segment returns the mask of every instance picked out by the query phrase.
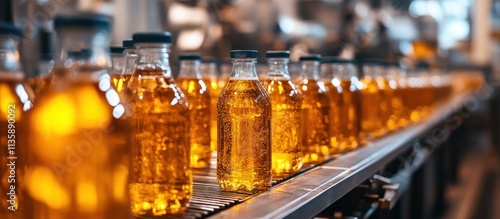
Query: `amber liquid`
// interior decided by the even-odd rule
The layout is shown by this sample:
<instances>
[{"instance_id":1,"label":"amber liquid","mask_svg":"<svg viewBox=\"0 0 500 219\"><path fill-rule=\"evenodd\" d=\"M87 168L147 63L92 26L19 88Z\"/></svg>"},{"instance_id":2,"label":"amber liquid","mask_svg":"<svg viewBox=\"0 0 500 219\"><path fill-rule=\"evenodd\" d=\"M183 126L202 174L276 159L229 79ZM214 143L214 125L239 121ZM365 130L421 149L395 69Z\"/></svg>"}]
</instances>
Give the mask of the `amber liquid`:
<instances>
[{"instance_id":1,"label":"amber liquid","mask_svg":"<svg viewBox=\"0 0 500 219\"><path fill-rule=\"evenodd\" d=\"M397 118L398 118L397 122L399 127L402 128L408 126L411 122L409 115L409 111L408 107L405 103L404 100L406 96L405 92L408 90L407 85L402 83L398 82L398 85L394 92L394 97L392 101L392 106L394 110L394 113L397 114Z\"/></svg>"},{"instance_id":2,"label":"amber liquid","mask_svg":"<svg viewBox=\"0 0 500 219\"><path fill-rule=\"evenodd\" d=\"M272 106L271 129L272 166L273 173L276 174L295 173L302 167L302 159L300 155L301 149L300 143L301 137L301 107L302 99L301 95L293 83L287 79L282 77L267 76L268 79L264 81L263 85L269 94Z\"/></svg>"},{"instance_id":3,"label":"amber liquid","mask_svg":"<svg viewBox=\"0 0 500 219\"><path fill-rule=\"evenodd\" d=\"M31 108L31 101L33 97L32 91L22 83L22 73L0 73L0 153L0 161L3 163L0 166L0 193L4 196L0 205L0 214L1 218L12 219L22 218L25 212L31 211L26 202L27 198L25 193L24 176L24 171L26 166L27 152L25 148L27 139L26 114L23 109L25 105L27 110ZM15 174L11 176L11 167L14 167ZM10 186L16 186L12 193ZM16 203L10 203L6 200L14 200ZM11 162L15 162L13 166L8 166Z\"/></svg>"},{"instance_id":4,"label":"amber liquid","mask_svg":"<svg viewBox=\"0 0 500 219\"><path fill-rule=\"evenodd\" d=\"M330 135L329 131L330 127L329 117L330 105L330 101L326 89L322 83L312 79L301 79L297 84L302 94L303 99L302 104L302 138L301 142L302 148L301 150L304 163L316 163L321 162L328 158L331 146L330 145Z\"/></svg>"},{"instance_id":5,"label":"amber liquid","mask_svg":"<svg viewBox=\"0 0 500 219\"><path fill-rule=\"evenodd\" d=\"M423 118L425 118L429 116L431 112L433 104L436 102L434 102L435 94L435 88L430 85L426 85L422 88L421 92L421 96L419 100L420 104L419 105L421 109L420 108L420 112Z\"/></svg>"},{"instance_id":6,"label":"amber liquid","mask_svg":"<svg viewBox=\"0 0 500 219\"><path fill-rule=\"evenodd\" d=\"M451 85L447 84L442 84L442 85L436 88L436 102L441 102L445 101L451 96L451 92L452 88Z\"/></svg>"},{"instance_id":7,"label":"amber liquid","mask_svg":"<svg viewBox=\"0 0 500 219\"><path fill-rule=\"evenodd\" d=\"M111 89L111 83L109 75L102 76L97 82L89 75L80 72L75 78L65 83L57 83L46 88L37 98L36 107L29 113L30 129L30 156L28 168L26 172L26 181L28 192L34 200L30 218L64 218L71 219L98 218L128 218L128 196L127 187L130 155L129 138L131 134L128 121L122 118L125 113L123 105L116 93L107 95ZM55 69L54 72L66 76L70 69Z\"/></svg>"},{"instance_id":8,"label":"amber liquid","mask_svg":"<svg viewBox=\"0 0 500 219\"><path fill-rule=\"evenodd\" d=\"M218 85L218 80L215 78L203 78L204 83L206 84L210 94L210 141L211 139L210 147L211 151L217 151L217 103L219 95L221 91L221 87L220 89Z\"/></svg>"},{"instance_id":9,"label":"amber liquid","mask_svg":"<svg viewBox=\"0 0 500 219\"><path fill-rule=\"evenodd\" d=\"M395 93L395 89L392 88L388 79L381 77L377 77L377 81L379 85L381 94L380 94L382 101L380 104L381 113L383 120L383 125L384 129L390 132L397 130L399 127L399 119L400 117L399 112L400 108L394 108L393 102L399 102L398 97ZM394 88L396 88L395 82L393 82Z\"/></svg>"},{"instance_id":10,"label":"amber liquid","mask_svg":"<svg viewBox=\"0 0 500 219\"><path fill-rule=\"evenodd\" d=\"M408 87L403 88L402 92L404 97L403 100L404 105L407 107L408 111L407 115L411 123L420 122L423 118L419 110L420 110L418 98L419 100L421 93L421 89L417 87L412 87L408 86Z\"/></svg>"},{"instance_id":11,"label":"amber liquid","mask_svg":"<svg viewBox=\"0 0 500 219\"><path fill-rule=\"evenodd\" d=\"M431 112L431 107L434 101L434 88L431 87L424 84L417 84L414 82L409 84L409 86L406 91L405 100L405 105L409 106L410 114L410 120L413 122L418 122L422 120L428 116Z\"/></svg>"},{"instance_id":12,"label":"amber liquid","mask_svg":"<svg viewBox=\"0 0 500 219\"><path fill-rule=\"evenodd\" d=\"M360 115L361 119L361 137L365 139L377 138L382 136L385 132L384 126L385 118L381 109L381 105L384 101L382 92L377 81L371 78L363 78L361 81L362 84L361 97Z\"/></svg>"},{"instance_id":13,"label":"amber liquid","mask_svg":"<svg viewBox=\"0 0 500 219\"><path fill-rule=\"evenodd\" d=\"M113 85L116 91L119 92L123 92L127 85L132 75L133 74L124 74L122 75L113 75L111 76L113 81Z\"/></svg>"},{"instance_id":14,"label":"amber liquid","mask_svg":"<svg viewBox=\"0 0 500 219\"><path fill-rule=\"evenodd\" d=\"M48 73L50 74L47 74L36 77L29 78L27 81L27 83L31 88L31 89L35 94L39 94L43 90L50 85L52 78L52 74Z\"/></svg>"},{"instance_id":15,"label":"amber liquid","mask_svg":"<svg viewBox=\"0 0 500 219\"><path fill-rule=\"evenodd\" d=\"M325 85L327 89L330 101L330 108L329 117L330 127L329 131L330 135L330 153L341 153L345 151L344 144L343 146L344 140L344 134L341 127L347 125L345 124L346 118L342 117L341 113L344 107L343 89L340 85L340 81L338 79L334 79L331 81L325 81Z\"/></svg>"},{"instance_id":16,"label":"amber liquid","mask_svg":"<svg viewBox=\"0 0 500 219\"><path fill-rule=\"evenodd\" d=\"M189 112L188 103L181 91L175 84L172 78L163 76L164 70L155 68L136 69L126 89L127 95L130 100L133 114L131 118L132 122L132 161L130 185L130 205L132 214L155 216L180 213L187 208L192 192L192 174L189 167L190 157L189 134Z\"/></svg>"},{"instance_id":17,"label":"amber liquid","mask_svg":"<svg viewBox=\"0 0 500 219\"><path fill-rule=\"evenodd\" d=\"M239 80L231 79L220 95L217 107L218 109L218 140L219 146L217 152L217 180L219 185L223 190L230 191L246 191L263 190L269 187L271 183L271 104L268 95L258 80Z\"/></svg>"},{"instance_id":18,"label":"amber liquid","mask_svg":"<svg viewBox=\"0 0 500 219\"><path fill-rule=\"evenodd\" d=\"M345 150L352 150L357 148L360 144L359 136L360 132L360 118L359 113L360 95L360 91L357 86L354 82L348 79L343 79L339 81L342 88L343 94L343 106L340 111L341 125L341 132L344 138L341 150L342 153L344 149Z\"/></svg>"},{"instance_id":19,"label":"amber liquid","mask_svg":"<svg viewBox=\"0 0 500 219\"><path fill-rule=\"evenodd\" d=\"M203 168L208 166L211 158L211 141L210 130L211 122L210 120L211 112L210 108L211 104L210 94L205 84L201 79L193 78L177 78L177 84L181 89L188 100L189 106L190 129L189 136L191 150L190 155L190 165L194 168Z\"/></svg>"}]
</instances>

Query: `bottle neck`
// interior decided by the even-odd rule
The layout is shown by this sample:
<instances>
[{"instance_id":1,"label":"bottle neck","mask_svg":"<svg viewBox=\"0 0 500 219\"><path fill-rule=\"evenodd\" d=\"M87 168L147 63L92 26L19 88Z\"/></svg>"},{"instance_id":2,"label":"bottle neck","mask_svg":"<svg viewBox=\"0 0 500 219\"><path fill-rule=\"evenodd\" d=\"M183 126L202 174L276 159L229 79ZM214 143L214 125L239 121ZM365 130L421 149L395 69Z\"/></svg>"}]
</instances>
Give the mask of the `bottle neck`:
<instances>
[{"instance_id":1,"label":"bottle neck","mask_svg":"<svg viewBox=\"0 0 500 219\"><path fill-rule=\"evenodd\" d=\"M124 52L125 55L124 60L125 63L123 64L125 65L123 69L122 74L132 74L132 73L134 70L135 64L137 57L136 49L132 48L126 48Z\"/></svg>"},{"instance_id":2,"label":"bottle neck","mask_svg":"<svg viewBox=\"0 0 500 219\"><path fill-rule=\"evenodd\" d=\"M365 65L367 66L363 66L363 69L364 77L368 77L372 78L381 77L383 72L383 70L380 66L370 65Z\"/></svg>"},{"instance_id":3,"label":"bottle neck","mask_svg":"<svg viewBox=\"0 0 500 219\"><path fill-rule=\"evenodd\" d=\"M357 77L357 72L356 67L352 64L334 64L332 68L333 68L333 71L334 77L337 77L343 80L348 80L354 77Z\"/></svg>"},{"instance_id":4,"label":"bottle neck","mask_svg":"<svg viewBox=\"0 0 500 219\"><path fill-rule=\"evenodd\" d=\"M123 54L111 54L111 67L110 74L117 74L117 75L121 74L125 65L125 58Z\"/></svg>"},{"instance_id":5,"label":"bottle neck","mask_svg":"<svg viewBox=\"0 0 500 219\"><path fill-rule=\"evenodd\" d=\"M21 72L20 59L19 52L17 46L17 41L13 38L7 36L1 35L0 36L0 73L8 73L17 72L17 73Z\"/></svg>"},{"instance_id":6,"label":"bottle neck","mask_svg":"<svg viewBox=\"0 0 500 219\"><path fill-rule=\"evenodd\" d=\"M111 62L109 51L109 32L103 30L82 28L81 29L70 28L66 29L61 29L57 30L57 33L59 41L59 48L55 58L55 69L74 69L73 73L80 74L84 74L89 76L89 78L98 78L102 75L106 74ZM71 51L80 51L81 55L85 57L80 62L68 56Z\"/></svg>"},{"instance_id":7,"label":"bottle neck","mask_svg":"<svg viewBox=\"0 0 500 219\"><path fill-rule=\"evenodd\" d=\"M148 72L148 75L153 76L153 75L160 76L171 77L171 70L169 62L170 45L168 44L147 43L137 44L137 58L136 58L134 70L144 70L144 72Z\"/></svg>"},{"instance_id":8,"label":"bottle neck","mask_svg":"<svg viewBox=\"0 0 500 219\"><path fill-rule=\"evenodd\" d=\"M202 77L213 79L215 79L218 77L217 68L217 64L215 63L202 63L200 66L200 71L202 75Z\"/></svg>"},{"instance_id":9,"label":"bottle neck","mask_svg":"<svg viewBox=\"0 0 500 219\"><path fill-rule=\"evenodd\" d=\"M334 65L328 64L321 64L320 67L320 78L327 81L332 80L334 77Z\"/></svg>"},{"instance_id":10,"label":"bottle neck","mask_svg":"<svg viewBox=\"0 0 500 219\"><path fill-rule=\"evenodd\" d=\"M288 59L281 58L283 59L269 59L268 63L269 67L268 76L283 77L290 78L290 75L288 69Z\"/></svg>"},{"instance_id":11,"label":"bottle neck","mask_svg":"<svg viewBox=\"0 0 500 219\"><path fill-rule=\"evenodd\" d=\"M319 61L303 61L302 63L302 67L301 78L304 79L310 79L319 80L319 65L320 65Z\"/></svg>"},{"instance_id":12,"label":"bottle neck","mask_svg":"<svg viewBox=\"0 0 500 219\"><path fill-rule=\"evenodd\" d=\"M256 59L252 58L235 58L237 59L232 59L233 67L231 75L231 79L247 79L258 80L255 63L256 65Z\"/></svg>"},{"instance_id":13,"label":"bottle neck","mask_svg":"<svg viewBox=\"0 0 500 219\"><path fill-rule=\"evenodd\" d=\"M199 69L200 67L200 61L198 60L184 60L180 62L180 67L179 78L194 78L201 79L201 74Z\"/></svg>"}]
</instances>

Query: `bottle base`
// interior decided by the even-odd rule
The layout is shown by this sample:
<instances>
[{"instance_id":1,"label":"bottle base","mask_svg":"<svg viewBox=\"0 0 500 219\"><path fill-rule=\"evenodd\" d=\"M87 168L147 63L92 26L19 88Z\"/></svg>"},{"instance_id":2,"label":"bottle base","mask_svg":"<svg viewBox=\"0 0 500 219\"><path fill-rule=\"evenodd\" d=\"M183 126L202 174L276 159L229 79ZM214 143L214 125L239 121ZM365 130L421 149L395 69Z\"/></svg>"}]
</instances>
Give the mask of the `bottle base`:
<instances>
[{"instance_id":1,"label":"bottle base","mask_svg":"<svg viewBox=\"0 0 500 219\"><path fill-rule=\"evenodd\" d=\"M192 186L187 184L174 186L168 185L164 185L156 183L152 184L146 183L130 183L130 191L131 213L137 216L159 216L171 214L178 214L183 212L187 209L191 196Z\"/></svg>"},{"instance_id":2,"label":"bottle base","mask_svg":"<svg viewBox=\"0 0 500 219\"><path fill-rule=\"evenodd\" d=\"M264 179L260 180L250 180L234 178L230 179L217 179L218 183L220 187L223 191L232 191L249 192L253 192L266 190L270 187L271 181L271 179L265 180Z\"/></svg>"}]
</instances>

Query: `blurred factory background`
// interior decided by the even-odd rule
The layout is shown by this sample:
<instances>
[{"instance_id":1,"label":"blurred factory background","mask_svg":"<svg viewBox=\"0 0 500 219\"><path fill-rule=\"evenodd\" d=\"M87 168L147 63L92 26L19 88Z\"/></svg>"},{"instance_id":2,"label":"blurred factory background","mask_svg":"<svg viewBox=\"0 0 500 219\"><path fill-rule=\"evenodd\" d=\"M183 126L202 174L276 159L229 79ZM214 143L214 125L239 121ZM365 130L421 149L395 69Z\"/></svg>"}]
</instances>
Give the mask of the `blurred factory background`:
<instances>
[{"instance_id":1,"label":"blurred factory background","mask_svg":"<svg viewBox=\"0 0 500 219\"><path fill-rule=\"evenodd\" d=\"M301 54L310 53L318 53L356 59L374 57L391 60L399 60L404 57L409 64L414 64L424 60L432 66L444 68L452 66L475 66L500 68L489 63L498 55L499 48L497 31L500 27L500 1L492 0L289 0L16 0L3 0L13 8L15 23L24 27L25 35L25 44L37 44L44 32L51 31L51 18L58 13L77 9L102 12L114 17L113 44L119 45L122 40L131 38L132 33L140 31L170 31L174 36L173 57L182 52L200 52L204 55L225 58L231 49L258 49L259 51L289 49L292 54L292 61L296 61ZM24 51L25 63L36 63L36 53ZM6 20L11 17L9 7L2 7L2 15ZM33 74L35 69L26 64L28 75Z\"/></svg>"},{"instance_id":2,"label":"blurred factory background","mask_svg":"<svg viewBox=\"0 0 500 219\"><path fill-rule=\"evenodd\" d=\"M427 65L432 68L453 71L482 72L495 94L490 102L479 104L468 123L457 135L467 135L469 140L458 143L465 146L458 149L468 148L474 152L458 151L466 159L456 178L464 178L446 194L450 204L447 212L443 213L443 218L500 218L500 178L498 158L492 158L491 151L497 151L500 155L500 115L500 103L496 81L500 81L500 34L500 0L209 0L0 0L0 20L8 20L14 18L14 22L23 28L25 34L21 54L26 75L36 75L39 54L48 51L50 46L39 44L53 32L51 23L54 15L75 10L97 11L112 16L114 21L112 44L120 45L123 40L131 38L132 33L142 31L170 31L174 37L171 61L176 65L178 53L197 52L223 60L228 58L230 49L258 49L263 61L266 50L291 50L291 61L297 61L302 54L314 53L351 59L376 58L401 62L410 66ZM427 212L420 212L423 219Z\"/></svg>"}]
</instances>

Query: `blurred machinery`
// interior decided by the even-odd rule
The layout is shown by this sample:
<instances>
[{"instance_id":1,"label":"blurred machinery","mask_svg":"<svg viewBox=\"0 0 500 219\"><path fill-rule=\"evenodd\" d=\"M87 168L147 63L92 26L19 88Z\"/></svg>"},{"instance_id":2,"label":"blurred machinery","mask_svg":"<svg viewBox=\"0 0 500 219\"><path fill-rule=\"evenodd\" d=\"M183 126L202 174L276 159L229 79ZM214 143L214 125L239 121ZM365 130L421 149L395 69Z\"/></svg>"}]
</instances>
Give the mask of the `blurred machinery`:
<instances>
[{"instance_id":1,"label":"blurred machinery","mask_svg":"<svg viewBox=\"0 0 500 219\"><path fill-rule=\"evenodd\" d=\"M129 0L26 0L22 1L2 0L2 7L1 19L14 19L17 24L23 27L25 33L24 48L30 48L32 44L39 49L39 31L51 31L51 21L54 15L61 12L74 9L96 11L108 14L114 18L114 25L112 43L117 44L123 40L130 38L132 33L140 31L170 31L174 36L173 61L180 52L200 52L204 55L225 58L230 49L245 49L272 50L287 49L291 51L291 60L296 62L301 54L316 53L359 59L376 57L391 60L398 60L405 57L415 61L425 61L434 65L451 62L467 62L476 60L473 52L472 56L462 52L475 50L463 45L470 39L472 22L470 9L473 2L466 0L443 1L405 0L271 0L148 0L139 1ZM37 74L34 66L26 63L35 63L38 59L34 52L22 51L24 66L29 75Z\"/></svg>"}]
</instances>

